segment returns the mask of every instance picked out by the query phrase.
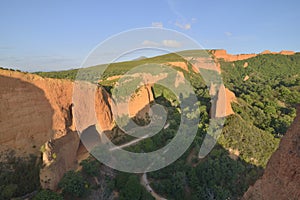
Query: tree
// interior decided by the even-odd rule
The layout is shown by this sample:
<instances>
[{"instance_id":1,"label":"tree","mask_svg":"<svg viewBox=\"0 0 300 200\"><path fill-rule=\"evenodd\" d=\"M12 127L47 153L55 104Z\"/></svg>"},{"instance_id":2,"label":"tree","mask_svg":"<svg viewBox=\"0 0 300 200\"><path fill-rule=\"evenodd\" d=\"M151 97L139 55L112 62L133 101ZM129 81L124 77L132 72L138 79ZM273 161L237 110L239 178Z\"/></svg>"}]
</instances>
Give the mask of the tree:
<instances>
[{"instance_id":1,"label":"tree","mask_svg":"<svg viewBox=\"0 0 300 200\"><path fill-rule=\"evenodd\" d=\"M8 199L12 198L16 191L18 187L16 184L11 184L4 186L1 192L0 199L1 197L1 196L6 199Z\"/></svg>"},{"instance_id":2,"label":"tree","mask_svg":"<svg viewBox=\"0 0 300 200\"><path fill-rule=\"evenodd\" d=\"M83 168L82 168L84 173L85 173L90 176L98 176L100 173L100 165L99 161L96 160L92 158L88 158L88 159L82 161L80 164Z\"/></svg>"},{"instance_id":3,"label":"tree","mask_svg":"<svg viewBox=\"0 0 300 200\"><path fill-rule=\"evenodd\" d=\"M63 200L63 197L60 195L52 191L48 190L42 190L38 192L37 195L32 199L35 200Z\"/></svg>"},{"instance_id":4,"label":"tree","mask_svg":"<svg viewBox=\"0 0 300 200\"><path fill-rule=\"evenodd\" d=\"M63 177L60 182L59 181L58 187L62 189L63 193L64 194L68 194L72 196L81 197L87 192L88 185L87 184L83 178L78 172L72 171L67 171L69 172L65 173Z\"/></svg>"},{"instance_id":5,"label":"tree","mask_svg":"<svg viewBox=\"0 0 300 200\"><path fill-rule=\"evenodd\" d=\"M132 175L130 176L129 176L128 180L125 186L124 187L120 192L120 200L140 200L142 197L142 189L143 189L140 183L139 184L139 179L136 175Z\"/></svg>"}]
</instances>

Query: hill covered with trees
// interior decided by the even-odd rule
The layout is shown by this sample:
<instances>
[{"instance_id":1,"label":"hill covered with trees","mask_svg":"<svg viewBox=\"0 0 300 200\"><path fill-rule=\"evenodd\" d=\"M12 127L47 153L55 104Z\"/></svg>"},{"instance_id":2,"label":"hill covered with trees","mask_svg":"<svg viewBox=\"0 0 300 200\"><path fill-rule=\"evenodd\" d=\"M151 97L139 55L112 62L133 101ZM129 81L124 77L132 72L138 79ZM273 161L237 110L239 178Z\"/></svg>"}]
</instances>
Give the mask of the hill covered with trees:
<instances>
[{"instance_id":1,"label":"hill covered with trees","mask_svg":"<svg viewBox=\"0 0 300 200\"><path fill-rule=\"evenodd\" d=\"M178 67L174 69L183 73L184 77L189 80L199 101L199 107L201 119L199 123L197 134L191 146L176 162L158 171L147 173L150 185L156 193L168 199L240 199L248 188L261 176L270 157L277 148L280 140L285 134L297 114L295 106L300 103L300 53L292 55L268 54L260 55L248 59L229 62L219 59L224 85L236 94L237 100L232 106L235 113L227 117L222 133L215 148L203 159L198 159L198 152L205 136L207 134L211 105L209 92L202 77L193 71L191 63L187 63L189 71ZM107 168L91 157L81 163L82 168L79 172L71 171L66 173L59 185L61 194L57 194L49 191L40 190L34 199L54 199L88 198L101 191L104 199L112 198L114 191L120 199L154 199L151 195L140 183L141 174L129 174L110 169L110 175L103 173ZM169 126L154 136L132 146L126 147L126 150L134 152L148 152L156 150L167 144L176 134L180 120L180 107L171 91L165 87L154 85L153 90L156 103L163 105L168 112L167 122ZM158 63L173 62L187 62L175 53L166 55L127 62L111 64L98 83L110 91L120 77L110 80L109 77L121 75L138 65L154 62ZM34 188L39 180L35 173L31 175L35 181L28 181L28 189L21 194L17 189L26 183L16 183L15 178L9 179L12 174L6 170L1 170L0 182L12 187L0 186L0 199L24 195ZM58 72L37 72L36 74L45 77L75 80L78 69ZM113 141L118 143L131 140L119 134L112 136ZM148 124L147 120L135 119L140 125ZM10 163L19 174L18 169L16 163ZM32 165L33 160L29 160L25 167ZM92 70L104 66L94 66ZM1 164L1 169L8 166Z\"/></svg>"}]
</instances>

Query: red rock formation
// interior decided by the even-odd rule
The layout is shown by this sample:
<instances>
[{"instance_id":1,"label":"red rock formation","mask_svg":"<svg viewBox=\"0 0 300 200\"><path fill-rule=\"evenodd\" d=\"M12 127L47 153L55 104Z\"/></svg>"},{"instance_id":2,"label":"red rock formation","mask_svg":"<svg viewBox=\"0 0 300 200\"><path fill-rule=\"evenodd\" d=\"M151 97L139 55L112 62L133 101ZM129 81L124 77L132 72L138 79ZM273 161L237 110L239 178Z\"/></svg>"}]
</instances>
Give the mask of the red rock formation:
<instances>
[{"instance_id":1,"label":"red rock formation","mask_svg":"<svg viewBox=\"0 0 300 200\"><path fill-rule=\"evenodd\" d=\"M100 87L98 87L95 96L95 108L97 119L101 128L103 131L110 130L113 128L113 115L111 110L111 106L110 106L112 102L111 98L107 91L104 88Z\"/></svg>"},{"instance_id":2,"label":"red rock formation","mask_svg":"<svg viewBox=\"0 0 300 200\"><path fill-rule=\"evenodd\" d=\"M210 51L213 55L215 58L220 59L224 59L226 61L230 62L240 60L242 60L254 57L257 55L255 54L240 54L236 55L228 54L226 50L222 50L222 49L220 50L210 50Z\"/></svg>"},{"instance_id":3,"label":"red rock formation","mask_svg":"<svg viewBox=\"0 0 300 200\"><path fill-rule=\"evenodd\" d=\"M246 75L243 80L243 81L247 81L250 77L247 75Z\"/></svg>"},{"instance_id":4,"label":"red rock formation","mask_svg":"<svg viewBox=\"0 0 300 200\"><path fill-rule=\"evenodd\" d=\"M58 182L66 171L77 166L76 161L76 155L79 143L79 139L72 119L73 118L72 107L73 82L66 80L59 80L43 78L36 75L10 71L6 70L0 70L0 102L1 100L0 109L0 152L3 153L7 150L15 150L17 156L25 156L31 154L40 155L40 147L51 139L55 145L52 154L57 158L51 160L55 162L48 162L51 157L44 155L44 160L47 165L41 172L42 186L51 189L55 189ZM94 95L96 96L95 106L99 124L105 129L109 129L112 125L113 121L108 102L109 95L103 89L99 88ZM46 180L46 175L52 181Z\"/></svg>"},{"instance_id":5,"label":"red rock formation","mask_svg":"<svg viewBox=\"0 0 300 200\"><path fill-rule=\"evenodd\" d=\"M225 88L226 96L226 116L233 114L234 114L234 112L232 108L231 103L236 102L237 102L237 100L235 94L227 88Z\"/></svg>"},{"instance_id":6,"label":"red rock formation","mask_svg":"<svg viewBox=\"0 0 300 200\"><path fill-rule=\"evenodd\" d=\"M143 86L136 93L131 96L128 102L118 102L118 104L117 105L114 101L112 104L112 109L114 117L122 117L122 115L128 116L132 118L132 117L145 118L147 112L148 114L150 110L150 104L153 100L153 95L150 86Z\"/></svg>"},{"instance_id":7,"label":"red rock formation","mask_svg":"<svg viewBox=\"0 0 300 200\"><path fill-rule=\"evenodd\" d=\"M0 123L0 145L1 143L0 151L2 152L6 149L14 149L17 155L22 154L28 154L32 153L38 155L40 146L51 138L57 138L67 133L67 126L71 126L69 121L69 107L71 103L72 91L72 84L70 81L62 80L44 79L35 75L9 71L5 70L0 70L0 82L1 86L0 91L1 106Z\"/></svg>"},{"instance_id":8,"label":"red rock formation","mask_svg":"<svg viewBox=\"0 0 300 200\"><path fill-rule=\"evenodd\" d=\"M67 80L60 80L45 78L36 75L4 70L0 70L0 98L1 102L0 107L1 111L0 116L0 145L1 143L0 152L10 149L14 149L17 154L34 154L39 155L39 149L47 140L60 138L65 135L70 131L75 130L75 126L72 120L73 113L71 113L73 104L72 100L74 83ZM102 130L110 130L113 126L113 118L111 110L112 101L110 96L104 89L99 87L94 94L89 94L89 90L84 90L79 95L83 97L90 95L95 95L95 102L89 102L94 103L97 119ZM141 116L148 112L150 107L149 103L153 101L153 96L150 85L141 88L138 93L133 95L129 103L129 111L131 116L139 115ZM88 115L80 119L83 124L88 120ZM81 105L73 105L81 108L84 110L84 103ZM90 99L82 98L84 102Z\"/></svg>"},{"instance_id":9,"label":"red rock formation","mask_svg":"<svg viewBox=\"0 0 300 200\"><path fill-rule=\"evenodd\" d=\"M273 54L270 50L266 50L262 52L260 53L262 54Z\"/></svg>"},{"instance_id":10,"label":"red rock formation","mask_svg":"<svg viewBox=\"0 0 300 200\"><path fill-rule=\"evenodd\" d=\"M215 97L216 99L215 104L212 104L211 111L211 116L214 118L219 118L228 116L235 113L234 112L232 109L231 104L231 103L236 101L236 99L235 94L228 89L223 85L221 85L219 89L217 95L215 85L211 85L209 93L213 96L216 95Z\"/></svg>"},{"instance_id":11,"label":"red rock formation","mask_svg":"<svg viewBox=\"0 0 300 200\"><path fill-rule=\"evenodd\" d=\"M268 163L264 173L261 179L257 180L255 184L249 188L247 192L244 195L243 199L251 199L255 200L259 199L264 200L277 200L288 199L295 200L299 199L300 195L300 106L298 106L297 115L293 123L281 141L279 147L271 157Z\"/></svg>"},{"instance_id":12,"label":"red rock formation","mask_svg":"<svg viewBox=\"0 0 300 200\"><path fill-rule=\"evenodd\" d=\"M186 63L184 62L169 62L165 64L172 66L177 67L178 67L186 71L188 71L188 67Z\"/></svg>"},{"instance_id":13,"label":"red rock formation","mask_svg":"<svg viewBox=\"0 0 300 200\"><path fill-rule=\"evenodd\" d=\"M279 52L279 54L286 55L293 55L296 53L293 51L283 50Z\"/></svg>"},{"instance_id":14,"label":"red rock formation","mask_svg":"<svg viewBox=\"0 0 300 200\"><path fill-rule=\"evenodd\" d=\"M150 109L150 104L153 100L154 101L153 93L150 85L147 85L140 88L137 93L132 96L129 102L129 113L131 117L136 116L140 118L144 118L147 112L148 113Z\"/></svg>"},{"instance_id":15,"label":"red rock formation","mask_svg":"<svg viewBox=\"0 0 300 200\"><path fill-rule=\"evenodd\" d=\"M234 114L233 109L232 111L231 103L237 100L236 99L236 98L233 92L232 92L223 85L221 85L219 89L217 100L216 109L216 117L224 117L229 115Z\"/></svg>"},{"instance_id":16,"label":"red rock formation","mask_svg":"<svg viewBox=\"0 0 300 200\"><path fill-rule=\"evenodd\" d=\"M228 54L226 50L220 49L216 49L218 50L210 50L210 54L211 52L215 58L220 59L224 59L224 61L233 62L233 61L242 60L248 59L256 56L262 54L276 54L289 55L293 55L296 53L293 51L289 51L285 50L278 52L272 52L268 50L266 50L262 52L259 54L238 54L236 55Z\"/></svg>"},{"instance_id":17,"label":"red rock formation","mask_svg":"<svg viewBox=\"0 0 300 200\"><path fill-rule=\"evenodd\" d=\"M293 55L296 53L294 51L284 50L283 50L279 52L272 52L268 50L266 50L260 53L261 54L274 54L289 55Z\"/></svg>"},{"instance_id":18,"label":"red rock formation","mask_svg":"<svg viewBox=\"0 0 300 200\"><path fill-rule=\"evenodd\" d=\"M74 101L74 120L76 125L76 129L80 132L91 126L98 123L102 131L112 130L113 126L113 116L111 110L111 98L104 88L100 87L97 87L93 84L82 82L76 82L74 86L73 103Z\"/></svg>"}]
</instances>

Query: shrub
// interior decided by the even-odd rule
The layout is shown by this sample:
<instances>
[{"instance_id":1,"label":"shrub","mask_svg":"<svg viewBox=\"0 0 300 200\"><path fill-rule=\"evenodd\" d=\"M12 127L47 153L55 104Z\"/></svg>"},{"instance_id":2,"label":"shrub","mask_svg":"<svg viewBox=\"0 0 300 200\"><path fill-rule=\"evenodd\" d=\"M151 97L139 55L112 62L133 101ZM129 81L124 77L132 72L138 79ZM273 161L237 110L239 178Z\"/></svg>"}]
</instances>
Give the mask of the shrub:
<instances>
[{"instance_id":1,"label":"shrub","mask_svg":"<svg viewBox=\"0 0 300 200\"><path fill-rule=\"evenodd\" d=\"M48 190L42 190L38 192L37 195L32 199L35 200L63 200L63 197L60 195L52 191Z\"/></svg>"},{"instance_id":2,"label":"shrub","mask_svg":"<svg viewBox=\"0 0 300 200\"><path fill-rule=\"evenodd\" d=\"M61 180L58 185L58 187L62 189L63 194L68 194L72 196L81 197L85 195L87 191L87 186L85 181L82 176L78 172L72 171L68 171L68 172L64 174L63 178Z\"/></svg>"}]
</instances>

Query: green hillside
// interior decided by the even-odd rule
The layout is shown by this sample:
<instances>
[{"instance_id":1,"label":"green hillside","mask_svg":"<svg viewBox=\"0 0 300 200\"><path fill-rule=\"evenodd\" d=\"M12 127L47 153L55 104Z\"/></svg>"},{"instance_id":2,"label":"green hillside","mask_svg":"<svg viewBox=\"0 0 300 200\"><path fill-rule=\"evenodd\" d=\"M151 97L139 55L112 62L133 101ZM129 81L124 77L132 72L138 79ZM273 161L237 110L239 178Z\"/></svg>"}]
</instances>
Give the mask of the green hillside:
<instances>
[{"instance_id":1,"label":"green hillside","mask_svg":"<svg viewBox=\"0 0 300 200\"><path fill-rule=\"evenodd\" d=\"M260 55L246 60L231 62L220 61L224 85L236 94L237 100L232 106L235 114L227 117L222 133L217 144L207 157L201 160L197 158L198 152L208 128L210 106L210 98L207 88L201 76L192 71L187 72L179 68L174 69L181 71L191 83L198 98L201 118L197 135L191 146L176 162L165 168L148 174L151 187L159 194L169 199L239 199L251 184L255 182L261 175L270 157L277 147L280 140L295 117L295 105L300 103L300 54L290 55ZM141 142L136 145L128 147L127 151L138 152L147 152L156 150L167 144L176 134L180 120L180 107L169 89L155 84L153 90L156 102L165 106L168 111L169 128L161 131L156 135ZM152 199L148 192L139 184L139 175L128 174L115 171L115 177L105 177L104 185L105 191L118 191L121 199ZM123 74L136 66L148 63L159 63L185 61L175 53L161 56L132 61L110 64L99 83L110 90L118 79L112 80L106 80L109 77ZM91 177L103 178L96 172L100 164L92 158L83 162L83 170L78 172L69 172L65 177L60 186L67 196L73 195L67 190L74 178L81 183L85 183L90 187L81 189L80 195L87 195L97 188ZM50 72L37 72L40 76L75 80L78 69L64 71ZM87 69L98 82L97 75L93 73L104 65L91 67ZM116 141L128 141L129 138L122 136L122 140L118 138L112 138ZM139 119L134 119L141 124L147 123ZM189 55L194 52L180 52ZM43 190L41 195L46 195ZM187 66L191 69L191 65Z\"/></svg>"}]
</instances>

